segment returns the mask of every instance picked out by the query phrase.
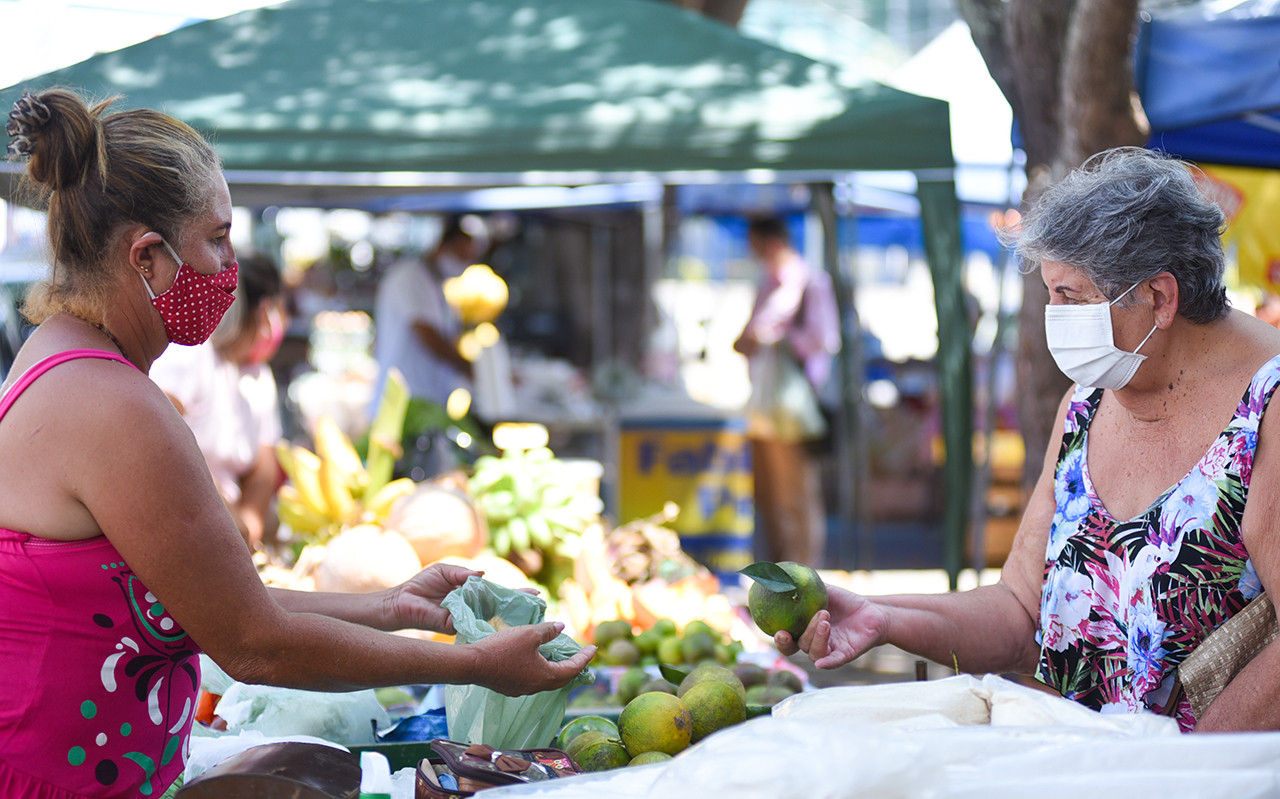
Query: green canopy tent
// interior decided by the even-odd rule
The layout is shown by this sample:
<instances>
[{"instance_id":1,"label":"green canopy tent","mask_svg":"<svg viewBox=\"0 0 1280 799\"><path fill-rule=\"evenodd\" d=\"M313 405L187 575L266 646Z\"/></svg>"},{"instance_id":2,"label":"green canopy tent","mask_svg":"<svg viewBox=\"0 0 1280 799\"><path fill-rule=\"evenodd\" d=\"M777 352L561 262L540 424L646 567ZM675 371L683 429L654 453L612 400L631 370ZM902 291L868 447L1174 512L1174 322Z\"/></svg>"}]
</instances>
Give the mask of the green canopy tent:
<instances>
[{"instance_id":1,"label":"green canopy tent","mask_svg":"<svg viewBox=\"0 0 1280 799\"><path fill-rule=\"evenodd\" d=\"M119 105L162 108L210 136L223 159L234 202L241 205L352 204L369 197L459 186L542 184L567 185L646 178L681 184L734 173L760 180L828 181L843 171L915 170L939 319L939 363L947 454L946 566L954 581L959 570L969 492L971 407L967 325L963 312L959 227L947 104L868 82L853 87L837 84L834 68L748 38L707 18L654 0L293 0L194 25L0 90L0 108L9 108L23 90L66 84L99 96L124 95ZM17 167L8 163L0 173L0 190L8 197Z\"/></svg>"}]
</instances>

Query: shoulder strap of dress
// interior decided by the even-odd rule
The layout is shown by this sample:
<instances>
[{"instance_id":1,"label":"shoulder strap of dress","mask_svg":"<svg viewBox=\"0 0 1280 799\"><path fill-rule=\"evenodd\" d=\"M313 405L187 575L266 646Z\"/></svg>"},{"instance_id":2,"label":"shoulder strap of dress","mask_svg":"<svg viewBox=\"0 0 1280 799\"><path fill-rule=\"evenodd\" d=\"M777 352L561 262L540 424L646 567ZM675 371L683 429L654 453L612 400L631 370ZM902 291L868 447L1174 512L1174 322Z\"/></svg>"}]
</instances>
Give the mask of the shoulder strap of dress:
<instances>
[{"instance_id":1,"label":"shoulder strap of dress","mask_svg":"<svg viewBox=\"0 0 1280 799\"><path fill-rule=\"evenodd\" d=\"M52 368L68 361L84 358L92 358L114 360L133 366L132 362L117 353L94 349L80 348L60 352L41 360L23 373L4 395L0 397L0 420L4 417L8 410L24 391L37 379Z\"/></svg>"},{"instance_id":2,"label":"shoulder strap of dress","mask_svg":"<svg viewBox=\"0 0 1280 799\"><path fill-rule=\"evenodd\" d=\"M1235 414L1235 419L1253 419L1254 424L1258 423L1265 412L1273 395L1280 386L1280 354L1271 358L1258 369L1245 391ZM1236 424L1234 419L1232 425Z\"/></svg>"},{"instance_id":3,"label":"shoulder strap of dress","mask_svg":"<svg viewBox=\"0 0 1280 799\"><path fill-rule=\"evenodd\" d=\"M1103 390L1093 387L1081 386L1077 384L1073 389L1063 428L1061 432L1064 440L1071 437L1081 428L1089 425L1102 397Z\"/></svg>"}]
</instances>

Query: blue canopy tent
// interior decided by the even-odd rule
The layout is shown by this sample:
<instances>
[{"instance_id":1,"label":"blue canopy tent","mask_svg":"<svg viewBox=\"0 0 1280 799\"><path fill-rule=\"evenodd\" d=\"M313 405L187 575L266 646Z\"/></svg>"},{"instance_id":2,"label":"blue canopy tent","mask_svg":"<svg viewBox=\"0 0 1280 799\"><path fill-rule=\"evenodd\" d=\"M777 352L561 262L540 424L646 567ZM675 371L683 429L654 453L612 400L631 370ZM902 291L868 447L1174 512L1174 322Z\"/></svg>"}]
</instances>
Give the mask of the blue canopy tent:
<instances>
[{"instance_id":1,"label":"blue canopy tent","mask_svg":"<svg viewBox=\"0 0 1280 799\"><path fill-rule=\"evenodd\" d=\"M1201 166L1205 190L1220 203L1229 221L1224 240L1233 250L1240 281L1280 293L1280 232L1273 223L1280 208L1280 122L1280 0L1238 0L1232 3L1198 3L1155 11L1143 20L1135 53L1136 84L1152 129L1148 147L1163 150Z\"/></svg>"},{"instance_id":2,"label":"blue canopy tent","mask_svg":"<svg viewBox=\"0 0 1280 799\"><path fill-rule=\"evenodd\" d=\"M1135 52L1136 82L1151 129L1150 146L1196 162L1280 169L1280 0L1241 0L1225 8L1223 3L1201 3L1151 11L1142 22Z\"/></svg>"}]
</instances>

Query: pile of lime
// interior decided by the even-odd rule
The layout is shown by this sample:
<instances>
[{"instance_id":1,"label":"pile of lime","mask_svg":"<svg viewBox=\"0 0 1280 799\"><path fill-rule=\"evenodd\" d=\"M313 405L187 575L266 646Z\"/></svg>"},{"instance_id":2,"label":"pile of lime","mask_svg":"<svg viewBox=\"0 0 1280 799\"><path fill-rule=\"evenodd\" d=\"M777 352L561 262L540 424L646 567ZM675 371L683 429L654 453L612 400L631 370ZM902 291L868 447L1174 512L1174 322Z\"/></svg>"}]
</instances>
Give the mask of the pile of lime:
<instances>
[{"instance_id":1,"label":"pile of lime","mask_svg":"<svg viewBox=\"0 0 1280 799\"><path fill-rule=\"evenodd\" d=\"M672 619L658 619L650 628L636 632L629 621L621 619L602 622L595 628L591 642L597 646L596 665L614 666L653 665L695 665L708 660L724 665L730 665L736 662L744 644L701 620L692 620L680 630Z\"/></svg>"},{"instance_id":2,"label":"pile of lime","mask_svg":"<svg viewBox=\"0 0 1280 799\"><path fill-rule=\"evenodd\" d=\"M682 677L678 686L667 681L665 690L640 690L626 701L616 723L602 716L580 716L566 723L555 740L555 746L564 750L585 771L601 771L621 767L663 762L710 735L744 721L753 714L748 709L748 689L731 668L705 660Z\"/></svg>"}]
</instances>

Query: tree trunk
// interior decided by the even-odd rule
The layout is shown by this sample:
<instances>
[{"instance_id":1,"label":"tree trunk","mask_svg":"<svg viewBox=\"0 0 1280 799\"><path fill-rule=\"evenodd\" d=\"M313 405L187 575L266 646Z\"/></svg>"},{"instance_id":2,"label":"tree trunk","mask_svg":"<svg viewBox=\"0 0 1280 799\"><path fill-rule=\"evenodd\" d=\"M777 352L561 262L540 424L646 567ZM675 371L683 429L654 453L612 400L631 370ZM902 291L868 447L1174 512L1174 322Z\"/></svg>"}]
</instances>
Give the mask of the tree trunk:
<instances>
[{"instance_id":1,"label":"tree trunk","mask_svg":"<svg viewBox=\"0 0 1280 799\"><path fill-rule=\"evenodd\" d=\"M739 24L747 4L749 0L662 0L672 4L684 7L716 20L734 28Z\"/></svg>"},{"instance_id":2,"label":"tree trunk","mask_svg":"<svg viewBox=\"0 0 1280 799\"><path fill-rule=\"evenodd\" d=\"M1065 66L1062 87L1063 118L1068 121L1057 161L1068 169L1077 166L1096 152L1122 145L1141 146L1146 142L1148 128L1134 84L1132 47L1137 35L1138 0L1078 0L1077 13L1068 31Z\"/></svg>"},{"instance_id":3,"label":"tree trunk","mask_svg":"<svg viewBox=\"0 0 1280 799\"><path fill-rule=\"evenodd\" d=\"M1132 79L1132 52L1139 0L957 0L957 5L992 76L1012 107L1026 156L1027 188L1022 203L1030 205L1045 187L1097 152L1121 145L1142 145L1146 139L1146 127ZM1042 311L1049 298L1038 273L1024 275L1017 358L1019 426L1027 448L1023 488L1029 491L1041 471L1044 453L1057 434L1053 427L1057 406L1070 383L1055 366L1046 345Z\"/></svg>"}]
</instances>

